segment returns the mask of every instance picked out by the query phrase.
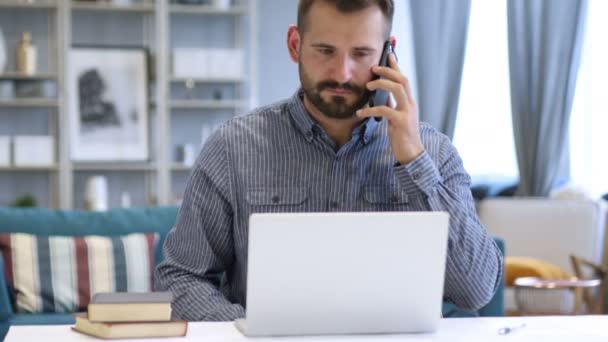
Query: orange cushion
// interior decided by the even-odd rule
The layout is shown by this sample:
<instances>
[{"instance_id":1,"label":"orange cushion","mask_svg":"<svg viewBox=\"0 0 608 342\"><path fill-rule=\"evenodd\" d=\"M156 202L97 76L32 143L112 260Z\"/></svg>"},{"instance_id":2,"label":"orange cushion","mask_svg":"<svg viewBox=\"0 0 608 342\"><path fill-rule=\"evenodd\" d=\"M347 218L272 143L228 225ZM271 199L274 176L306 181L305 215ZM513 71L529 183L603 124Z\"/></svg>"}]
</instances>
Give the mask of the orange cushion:
<instances>
[{"instance_id":1,"label":"orange cushion","mask_svg":"<svg viewBox=\"0 0 608 342\"><path fill-rule=\"evenodd\" d=\"M537 277L543 279L568 279L572 277L572 275L562 269L558 266L540 259L528 257L505 257L505 286L513 286L516 278L523 277Z\"/></svg>"}]
</instances>

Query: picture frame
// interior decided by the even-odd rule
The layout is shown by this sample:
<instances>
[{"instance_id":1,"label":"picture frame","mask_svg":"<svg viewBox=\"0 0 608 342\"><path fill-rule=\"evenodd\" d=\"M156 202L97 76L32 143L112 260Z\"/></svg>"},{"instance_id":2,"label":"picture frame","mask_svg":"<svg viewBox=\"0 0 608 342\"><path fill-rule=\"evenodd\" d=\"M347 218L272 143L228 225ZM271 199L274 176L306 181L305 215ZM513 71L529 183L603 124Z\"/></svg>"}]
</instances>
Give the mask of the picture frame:
<instances>
[{"instance_id":1,"label":"picture frame","mask_svg":"<svg viewBox=\"0 0 608 342\"><path fill-rule=\"evenodd\" d=\"M148 58L147 50L143 48L86 46L73 46L69 53L67 86L68 90L68 109L71 155L71 161L82 162L145 161L149 159L148 114Z\"/></svg>"}]
</instances>

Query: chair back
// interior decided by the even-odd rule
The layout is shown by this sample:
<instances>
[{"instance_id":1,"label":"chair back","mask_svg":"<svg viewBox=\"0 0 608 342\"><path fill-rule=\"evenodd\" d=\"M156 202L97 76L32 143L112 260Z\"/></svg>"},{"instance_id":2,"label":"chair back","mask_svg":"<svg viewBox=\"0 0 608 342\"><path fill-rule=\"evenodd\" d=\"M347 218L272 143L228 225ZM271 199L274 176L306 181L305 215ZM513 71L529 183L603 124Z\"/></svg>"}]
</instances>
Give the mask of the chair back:
<instances>
[{"instance_id":1,"label":"chair back","mask_svg":"<svg viewBox=\"0 0 608 342\"><path fill-rule=\"evenodd\" d=\"M603 314L608 313L608 294L605 292L608 291L608 265L601 265L590 261L575 255L570 255L570 259L575 276L580 279L597 279L601 281L599 288L589 288L584 290L582 294L582 303L585 313L590 314Z\"/></svg>"}]
</instances>

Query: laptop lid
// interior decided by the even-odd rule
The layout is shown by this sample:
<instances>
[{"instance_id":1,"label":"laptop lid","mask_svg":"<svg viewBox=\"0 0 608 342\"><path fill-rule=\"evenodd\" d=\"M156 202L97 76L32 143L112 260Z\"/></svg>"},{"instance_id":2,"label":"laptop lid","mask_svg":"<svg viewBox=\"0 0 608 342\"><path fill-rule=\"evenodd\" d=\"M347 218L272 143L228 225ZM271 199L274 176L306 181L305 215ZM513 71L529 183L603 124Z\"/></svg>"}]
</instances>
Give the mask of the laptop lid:
<instances>
[{"instance_id":1,"label":"laptop lid","mask_svg":"<svg viewBox=\"0 0 608 342\"><path fill-rule=\"evenodd\" d=\"M441 314L449 215L444 212L372 212L368 213L302 213L254 214L250 216L248 258L246 336L283 335L383 333L427 332L436 330Z\"/></svg>"}]
</instances>

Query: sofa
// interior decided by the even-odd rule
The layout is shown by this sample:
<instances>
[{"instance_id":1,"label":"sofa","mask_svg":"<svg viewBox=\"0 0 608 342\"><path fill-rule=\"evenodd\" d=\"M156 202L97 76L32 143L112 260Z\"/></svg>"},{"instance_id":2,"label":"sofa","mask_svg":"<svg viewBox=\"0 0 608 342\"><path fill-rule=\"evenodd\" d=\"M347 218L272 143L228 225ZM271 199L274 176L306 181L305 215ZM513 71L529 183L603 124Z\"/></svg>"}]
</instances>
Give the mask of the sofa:
<instances>
[{"instance_id":1,"label":"sofa","mask_svg":"<svg viewBox=\"0 0 608 342\"><path fill-rule=\"evenodd\" d=\"M116 237L138 232L155 232L159 234L159 238L154 254L156 262L162 260L162 245L166 234L175 222L178 208L174 207L149 207L143 208L115 209L105 212L61 211L46 209L34 209L0 208L0 233L27 233L45 236L49 235L66 237L99 235L104 236ZM15 294L9 286L6 277L5 263L0 254L0 337L4 336L11 325L74 324L74 319L70 313L43 313L39 314L15 313ZM498 316L503 314L502 286L489 304L477 312L466 312L450 304L444 304L444 316L469 316L473 315ZM504 245L501 239L495 238L498 244L504 252Z\"/></svg>"},{"instance_id":2,"label":"sofa","mask_svg":"<svg viewBox=\"0 0 608 342\"><path fill-rule=\"evenodd\" d=\"M487 198L479 202L477 207L480 220L491 234L501 236L508 247L506 257L525 257L537 259L557 266L568 273L573 274L569 255L573 254L601 265L605 257L605 246L608 242L605 238L606 222L606 211L605 204L597 201L577 199L560 199L525 197L515 197L513 198ZM510 311L517 311L514 295L514 289L508 287L505 293L505 310Z\"/></svg>"},{"instance_id":3,"label":"sofa","mask_svg":"<svg viewBox=\"0 0 608 342\"><path fill-rule=\"evenodd\" d=\"M47 209L0 208L0 233L12 233L17 232L44 235L83 236L93 235L110 236L123 236L127 234L139 232L157 232L159 237L154 254L155 261L162 261L162 245L166 234L175 222L178 207L152 207L146 208L117 209L104 212L65 211L58 211ZM5 262L0 256L0 318L0 336L4 336L10 325L74 324L74 317L69 313L58 313L23 314L14 312L15 294L9 286L6 279Z\"/></svg>"}]
</instances>

